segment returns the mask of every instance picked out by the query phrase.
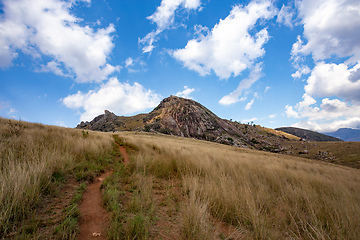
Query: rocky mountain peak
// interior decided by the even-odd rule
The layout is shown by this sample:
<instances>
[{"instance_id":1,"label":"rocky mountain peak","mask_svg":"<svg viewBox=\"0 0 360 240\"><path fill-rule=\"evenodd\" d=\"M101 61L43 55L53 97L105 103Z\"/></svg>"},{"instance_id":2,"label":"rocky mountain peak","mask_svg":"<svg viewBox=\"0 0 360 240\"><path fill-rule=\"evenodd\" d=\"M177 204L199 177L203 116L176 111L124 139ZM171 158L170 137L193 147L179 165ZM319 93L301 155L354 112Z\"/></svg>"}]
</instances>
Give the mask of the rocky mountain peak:
<instances>
[{"instance_id":1,"label":"rocky mountain peak","mask_svg":"<svg viewBox=\"0 0 360 240\"><path fill-rule=\"evenodd\" d=\"M82 121L80 124L78 124L76 128L84 128L92 130L96 130L106 125L108 125L112 123L113 121L117 119L117 117L114 113L107 110L105 110L104 113L96 117L90 122L87 121L85 122Z\"/></svg>"}]
</instances>

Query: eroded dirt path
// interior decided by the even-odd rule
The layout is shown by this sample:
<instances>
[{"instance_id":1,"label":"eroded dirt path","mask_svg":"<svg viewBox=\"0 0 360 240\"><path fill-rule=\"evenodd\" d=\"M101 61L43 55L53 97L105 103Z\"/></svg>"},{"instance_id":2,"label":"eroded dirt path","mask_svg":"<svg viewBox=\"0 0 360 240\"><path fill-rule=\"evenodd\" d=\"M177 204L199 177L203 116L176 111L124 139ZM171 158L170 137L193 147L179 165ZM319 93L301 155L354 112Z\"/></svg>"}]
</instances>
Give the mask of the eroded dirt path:
<instances>
[{"instance_id":1,"label":"eroded dirt path","mask_svg":"<svg viewBox=\"0 0 360 240\"><path fill-rule=\"evenodd\" d=\"M112 171L108 171L97 177L93 183L88 185L86 191L83 195L83 198L79 206L79 208L81 215L79 226L80 230L78 240L86 240L94 238L101 239L106 239L106 229L108 225L109 221L109 214L103 205L102 195L100 187L103 180L112 174Z\"/></svg>"},{"instance_id":2,"label":"eroded dirt path","mask_svg":"<svg viewBox=\"0 0 360 240\"><path fill-rule=\"evenodd\" d=\"M128 155L125 147L118 145L120 150L120 152L124 160L123 161L124 165L126 166L129 162L129 157Z\"/></svg>"},{"instance_id":3,"label":"eroded dirt path","mask_svg":"<svg viewBox=\"0 0 360 240\"><path fill-rule=\"evenodd\" d=\"M79 208L81 215L79 226L80 230L78 240L86 240L94 238L99 239L106 239L106 232L108 224L110 219L109 214L103 204L102 196L100 187L102 183L107 177L111 175L113 171L112 170L104 173L96 178L94 182L88 185L86 191L83 195L83 198L79 206ZM124 160L124 164L127 165L129 162L129 157L126 151L125 147L119 145L119 149L122 156Z\"/></svg>"}]
</instances>

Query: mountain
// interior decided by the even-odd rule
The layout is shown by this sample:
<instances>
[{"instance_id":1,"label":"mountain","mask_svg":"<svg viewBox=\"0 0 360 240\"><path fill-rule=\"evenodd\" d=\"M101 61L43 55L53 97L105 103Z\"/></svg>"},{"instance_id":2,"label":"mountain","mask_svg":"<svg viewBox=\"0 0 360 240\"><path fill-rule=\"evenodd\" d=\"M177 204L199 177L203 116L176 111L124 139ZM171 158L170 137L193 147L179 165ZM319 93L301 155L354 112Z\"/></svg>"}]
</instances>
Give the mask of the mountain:
<instances>
[{"instance_id":1,"label":"mountain","mask_svg":"<svg viewBox=\"0 0 360 240\"><path fill-rule=\"evenodd\" d=\"M276 130L282 131L299 137L307 141L314 141L318 142L327 141L342 141L341 139L323 134L309 130L299 128L291 127L282 127L280 128L276 128Z\"/></svg>"},{"instance_id":2,"label":"mountain","mask_svg":"<svg viewBox=\"0 0 360 240\"><path fill-rule=\"evenodd\" d=\"M334 132L326 133L324 134L326 134L333 137L339 138L345 141L360 141L360 130L358 129L345 128L341 128Z\"/></svg>"},{"instance_id":3,"label":"mountain","mask_svg":"<svg viewBox=\"0 0 360 240\"><path fill-rule=\"evenodd\" d=\"M289 134L271 129L265 128L258 125L243 124L219 118L211 111L199 103L193 100L174 96L163 99L160 103L154 110L147 114L141 114L129 117L118 116L106 110L105 113L96 117L90 122L81 122L76 128L103 131L141 131L154 132L204 140L242 147L273 151L278 152L282 147L281 145L283 141L298 140L298 138Z\"/></svg>"}]
</instances>

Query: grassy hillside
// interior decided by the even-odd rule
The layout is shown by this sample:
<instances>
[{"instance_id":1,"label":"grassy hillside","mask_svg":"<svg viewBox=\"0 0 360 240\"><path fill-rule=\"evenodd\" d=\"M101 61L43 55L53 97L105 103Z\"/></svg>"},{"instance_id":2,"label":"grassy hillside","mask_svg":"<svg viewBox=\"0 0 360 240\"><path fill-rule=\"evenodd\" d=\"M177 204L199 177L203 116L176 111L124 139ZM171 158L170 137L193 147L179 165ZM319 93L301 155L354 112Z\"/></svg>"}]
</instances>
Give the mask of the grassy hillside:
<instances>
[{"instance_id":1,"label":"grassy hillside","mask_svg":"<svg viewBox=\"0 0 360 240\"><path fill-rule=\"evenodd\" d=\"M59 197L62 193L60 189L70 177L75 178L79 183L86 180L90 180L107 166L112 147L113 139L110 134L95 132L85 132L78 130L23 122L0 118L0 204L0 236L7 234L16 238L47 238L37 231L39 226L48 227L53 224L49 221L52 212L43 214L49 216L43 219L34 218L40 205L47 204L47 200ZM58 224L58 238L68 239L75 230L73 220L77 219L77 214L74 210L74 219L62 212L59 221L64 221L63 225Z\"/></svg>"},{"instance_id":2,"label":"grassy hillside","mask_svg":"<svg viewBox=\"0 0 360 240\"><path fill-rule=\"evenodd\" d=\"M77 207L87 183L105 169L113 168L113 174L102 184L104 204L112 215L107 235L108 239L360 239L360 223L358 219L360 212L360 177L359 170L317 161L254 150L238 148L205 141L159 134L124 132L113 135L108 133L85 131L0 119L0 212L0 236L11 239L76 239L78 212ZM118 144L126 147L130 157L130 163L126 166L119 161ZM51 205L59 198L64 203Z\"/></svg>"},{"instance_id":3,"label":"grassy hillside","mask_svg":"<svg viewBox=\"0 0 360 240\"><path fill-rule=\"evenodd\" d=\"M295 156L304 157L321 161L360 169L360 142L284 142L283 146L287 148L281 153ZM305 149L307 151L305 155L304 153Z\"/></svg>"},{"instance_id":4,"label":"grassy hillside","mask_svg":"<svg viewBox=\"0 0 360 240\"><path fill-rule=\"evenodd\" d=\"M156 229L157 224L162 218L161 212L157 212L164 204L175 205L170 214L176 221L167 227L173 236L177 234L184 239L220 239L228 237L251 239L358 239L360 235L360 223L358 219L360 212L360 194L358 190L360 186L359 170L325 164L309 160L287 156L237 148L203 141L175 137L146 134L122 133L120 135L124 144L134 149L129 169L133 180L140 182L137 198L146 200L147 206L140 206L138 211L134 211L126 222L142 222L142 237L156 239L160 236ZM182 195L177 195L169 190L173 200L165 203L156 203L154 196L158 188L169 188L167 184L158 186L164 180L173 183L172 187L180 190ZM128 199L134 201L133 194Z\"/></svg>"}]
</instances>

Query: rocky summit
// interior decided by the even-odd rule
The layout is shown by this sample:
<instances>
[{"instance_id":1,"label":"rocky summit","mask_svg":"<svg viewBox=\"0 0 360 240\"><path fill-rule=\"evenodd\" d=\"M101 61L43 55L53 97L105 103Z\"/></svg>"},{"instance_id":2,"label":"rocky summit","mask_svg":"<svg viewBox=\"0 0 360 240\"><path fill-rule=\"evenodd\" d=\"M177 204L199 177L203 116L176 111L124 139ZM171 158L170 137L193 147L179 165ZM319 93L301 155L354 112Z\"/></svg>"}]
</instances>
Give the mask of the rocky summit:
<instances>
[{"instance_id":1,"label":"rocky summit","mask_svg":"<svg viewBox=\"0 0 360 240\"><path fill-rule=\"evenodd\" d=\"M80 129L86 129L100 131L142 131L159 133L199 139L230 145L247 148L253 148L270 151L279 152L283 149L282 144L285 141L296 140L300 139L292 135L271 129L266 128L253 124L244 124L223 119L220 118L208 109L196 101L175 96L164 98L154 110L147 114L141 114L129 117L117 116L113 113L105 110L105 113L96 117L90 122L82 122L76 127Z\"/></svg>"}]
</instances>

